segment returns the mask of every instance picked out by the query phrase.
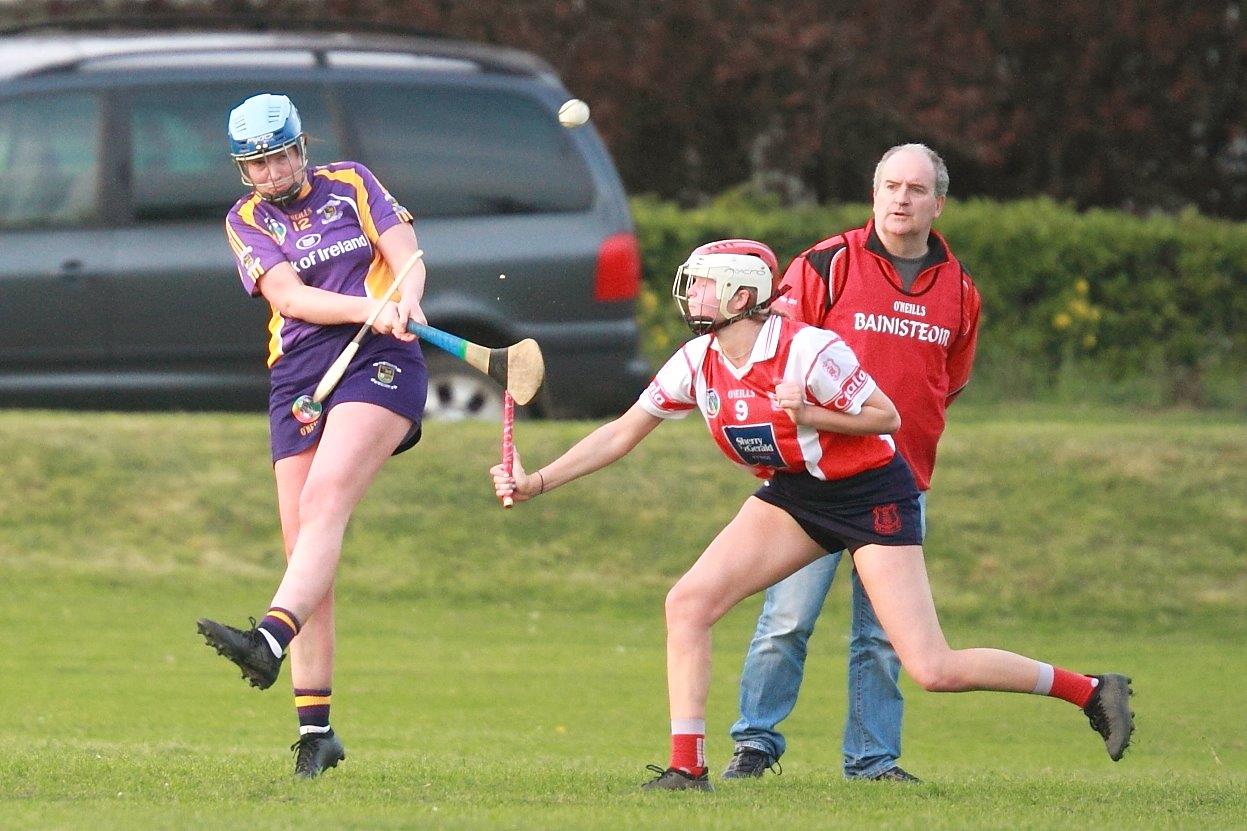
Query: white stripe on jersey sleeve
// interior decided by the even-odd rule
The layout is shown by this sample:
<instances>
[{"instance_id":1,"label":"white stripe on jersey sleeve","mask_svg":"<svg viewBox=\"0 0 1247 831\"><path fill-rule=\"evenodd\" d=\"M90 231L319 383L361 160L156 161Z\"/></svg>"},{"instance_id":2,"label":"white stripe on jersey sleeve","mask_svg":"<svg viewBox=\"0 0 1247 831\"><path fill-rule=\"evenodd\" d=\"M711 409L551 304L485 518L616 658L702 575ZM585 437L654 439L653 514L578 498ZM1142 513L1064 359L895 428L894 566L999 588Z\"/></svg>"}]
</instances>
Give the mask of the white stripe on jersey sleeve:
<instances>
[{"instance_id":1,"label":"white stripe on jersey sleeve","mask_svg":"<svg viewBox=\"0 0 1247 831\"><path fill-rule=\"evenodd\" d=\"M828 267L827 294L826 305L828 309L836 300L834 289L835 281L835 273L839 260L846 255L848 248L845 244L833 257Z\"/></svg>"},{"instance_id":2,"label":"white stripe on jersey sleeve","mask_svg":"<svg viewBox=\"0 0 1247 831\"><path fill-rule=\"evenodd\" d=\"M814 346L806 347L798 345L799 341L806 332L820 333L824 336L839 337L827 331L811 328L801 329L794 338L784 369L784 377L787 381L805 378L809 371L810 353L815 351ZM807 425L797 425L796 432L798 442L807 472L819 479L826 478L819 468L823 452L818 430ZM826 343L826 337L818 338L818 343ZM807 401L810 391L806 388Z\"/></svg>"},{"instance_id":3,"label":"white stripe on jersey sleeve","mask_svg":"<svg viewBox=\"0 0 1247 831\"><path fill-rule=\"evenodd\" d=\"M856 356L846 342L833 332L812 327L801 329L794 337L790 351L789 363L794 372L800 371L801 375L789 376L803 378L807 397L826 407L853 415L859 413L863 403L873 394L877 387L874 381L860 365Z\"/></svg>"},{"instance_id":4,"label":"white stripe on jersey sleeve","mask_svg":"<svg viewBox=\"0 0 1247 831\"><path fill-rule=\"evenodd\" d=\"M702 336L687 343L670 358L659 371L638 400L638 404L647 412L655 417L667 419L682 418L697 407L696 391L694 387L695 377L703 362L710 342L710 336Z\"/></svg>"}]
</instances>

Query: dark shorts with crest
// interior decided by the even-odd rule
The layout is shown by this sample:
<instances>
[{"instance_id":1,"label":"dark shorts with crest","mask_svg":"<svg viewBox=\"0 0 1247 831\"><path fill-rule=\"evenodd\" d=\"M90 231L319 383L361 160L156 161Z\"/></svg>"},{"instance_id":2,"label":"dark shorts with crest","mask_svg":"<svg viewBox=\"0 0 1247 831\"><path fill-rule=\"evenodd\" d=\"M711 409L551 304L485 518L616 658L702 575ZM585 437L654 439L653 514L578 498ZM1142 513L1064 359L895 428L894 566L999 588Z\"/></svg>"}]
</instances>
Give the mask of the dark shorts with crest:
<instances>
[{"instance_id":1,"label":"dark shorts with crest","mask_svg":"<svg viewBox=\"0 0 1247 831\"><path fill-rule=\"evenodd\" d=\"M755 492L754 496L783 510L792 516L811 539L830 552L847 549L852 552L866 544L893 546L919 545L922 541L922 523L919 493L909 466L897 453L888 464L844 479L828 481L818 479L805 472L777 474Z\"/></svg>"},{"instance_id":2,"label":"dark shorts with crest","mask_svg":"<svg viewBox=\"0 0 1247 831\"><path fill-rule=\"evenodd\" d=\"M328 336L282 357L271 370L269 408L272 458L274 462L300 453L317 443L334 405L345 402L363 402L378 405L410 420L413 426L393 454L404 452L419 441L428 385L428 372L419 342L403 343L390 336L368 335L335 388L325 400L321 418L311 424L302 424L293 416L292 407L298 396L312 394L328 368L359 329L352 325L344 327L326 327Z\"/></svg>"}]
</instances>

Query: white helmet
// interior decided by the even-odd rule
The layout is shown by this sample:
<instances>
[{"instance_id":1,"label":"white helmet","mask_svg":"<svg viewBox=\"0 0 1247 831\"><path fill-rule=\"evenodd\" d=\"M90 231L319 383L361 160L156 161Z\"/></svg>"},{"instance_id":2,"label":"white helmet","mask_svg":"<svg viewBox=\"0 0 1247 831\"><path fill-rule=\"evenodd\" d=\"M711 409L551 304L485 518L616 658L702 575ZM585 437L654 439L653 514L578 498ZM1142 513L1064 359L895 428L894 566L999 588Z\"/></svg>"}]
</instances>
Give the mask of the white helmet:
<instances>
[{"instance_id":1,"label":"white helmet","mask_svg":"<svg viewBox=\"0 0 1247 831\"><path fill-rule=\"evenodd\" d=\"M758 257L750 254L711 253L702 254L695 253L677 269L672 291L683 318L696 335L707 334L728 324L752 315L769 304L772 297L773 274L767 263ZM720 312L725 319L716 323L713 317L691 315L689 305L689 294L693 281L696 277L713 281ZM752 289L756 292L754 305L732 316L728 309L728 303L739 289Z\"/></svg>"}]
</instances>

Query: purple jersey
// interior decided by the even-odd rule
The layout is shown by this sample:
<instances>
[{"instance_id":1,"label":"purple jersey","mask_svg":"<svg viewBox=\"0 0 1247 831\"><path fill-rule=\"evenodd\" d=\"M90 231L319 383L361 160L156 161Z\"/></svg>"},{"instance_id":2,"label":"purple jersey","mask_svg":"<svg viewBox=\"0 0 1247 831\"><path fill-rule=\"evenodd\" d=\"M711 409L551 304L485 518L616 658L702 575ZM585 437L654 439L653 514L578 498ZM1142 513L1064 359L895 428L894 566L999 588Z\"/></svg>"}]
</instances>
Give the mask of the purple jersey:
<instances>
[{"instance_id":1,"label":"purple jersey","mask_svg":"<svg viewBox=\"0 0 1247 831\"><path fill-rule=\"evenodd\" d=\"M381 234L398 223L411 222L413 217L388 192L365 166L352 162L339 162L311 168L309 178L310 192L283 208L265 201L254 193L238 201L227 215L226 230L244 288L254 297L260 294L258 283L267 271L283 261L290 263L305 285L346 295L376 297L388 287L394 276L376 245ZM271 368L284 355L317 342L336 329L282 316L274 307L269 323L268 364Z\"/></svg>"}]
</instances>

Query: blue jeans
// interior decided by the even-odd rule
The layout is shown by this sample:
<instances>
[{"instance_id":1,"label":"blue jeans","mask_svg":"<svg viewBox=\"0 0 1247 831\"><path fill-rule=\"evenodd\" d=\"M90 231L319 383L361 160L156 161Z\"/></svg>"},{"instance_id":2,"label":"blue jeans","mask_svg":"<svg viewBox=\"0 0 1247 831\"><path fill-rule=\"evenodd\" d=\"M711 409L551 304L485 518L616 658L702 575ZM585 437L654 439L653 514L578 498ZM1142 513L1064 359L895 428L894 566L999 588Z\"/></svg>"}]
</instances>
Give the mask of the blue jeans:
<instances>
[{"instance_id":1,"label":"blue jeans","mask_svg":"<svg viewBox=\"0 0 1247 831\"><path fill-rule=\"evenodd\" d=\"M742 671L740 690L740 718L730 729L737 746L748 746L778 759L786 749L785 737L775 728L794 708L803 675L807 646L843 552L832 552L769 588ZM897 683L900 664L854 571L852 575L852 634L848 666L848 707L843 740L843 771L847 778L869 778L892 768L900 757L903 698ZM925 492L920 495L922 531L925 537Z\"/></svg>"}]
</instances>

